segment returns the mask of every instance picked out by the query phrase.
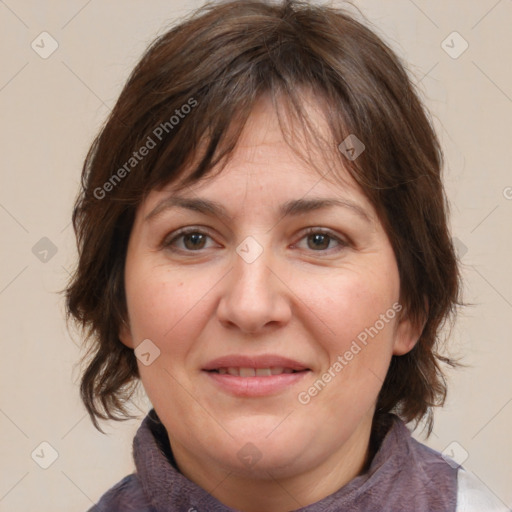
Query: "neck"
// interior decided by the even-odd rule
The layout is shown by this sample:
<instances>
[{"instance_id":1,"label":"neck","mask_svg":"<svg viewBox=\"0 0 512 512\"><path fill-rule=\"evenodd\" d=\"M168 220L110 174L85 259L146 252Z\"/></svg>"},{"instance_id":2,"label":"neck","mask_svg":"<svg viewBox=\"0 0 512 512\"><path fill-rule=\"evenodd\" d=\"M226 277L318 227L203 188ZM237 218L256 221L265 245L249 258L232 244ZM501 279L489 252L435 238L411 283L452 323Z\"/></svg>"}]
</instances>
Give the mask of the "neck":
<instances>
[{"instance_id":1,"label":"neck","mask_svg":"<svg viewBox=\"0 0 512 512\"><path fill-rule=\"evenodd\" d=\"M259 471L257 478L238 474L212 462L206 465L204 459L198 460L180 444L173 440L171 441L173 453L180 472L209 493L226 506L245 512L286 512L313 504L334 493L364 471L368 461L370 436L372 423L371 416L369 421L363 420L351 437L340 447L316 465L311 466L306 470L292 475L288 466L286 473L271 469Z\"/></svg>"}]
</instances>

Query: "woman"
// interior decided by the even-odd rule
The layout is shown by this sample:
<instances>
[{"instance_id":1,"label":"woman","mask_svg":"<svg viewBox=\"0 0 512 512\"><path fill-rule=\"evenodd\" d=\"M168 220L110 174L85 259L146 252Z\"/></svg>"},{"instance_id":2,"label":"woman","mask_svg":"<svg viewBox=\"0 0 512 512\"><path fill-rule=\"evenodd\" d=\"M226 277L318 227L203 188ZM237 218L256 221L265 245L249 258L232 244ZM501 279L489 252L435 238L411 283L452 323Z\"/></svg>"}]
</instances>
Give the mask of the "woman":
<instances>
[{"instance_id":1,"label":"woman","mask_svg":"<svg viewBox=\"0 0 512 512\"><path fill-rule=\"evenodd\" d=\"M437 353L439 330L458 305L459 273L447 225L446 202L440 175L442 151L422 106L397 56L372 32L343 11L291 0L280 4L238 0L207 5L154 42L131 75L111 115L90 150L84 166L82 190L73 214L81 259L68 290L68 311L89 333L90 353L80 392L93 421L126 418L126 403L140 379L153 407L134 439L135 472L105 494L93 511L214 511L276 512L289 511L428 511L501 510L500 505L458 465L412 439L405 423L424 420L431 426L431 407L442 404L446 393L441 364L454 364Z\"/></svg>"}]
</instances>

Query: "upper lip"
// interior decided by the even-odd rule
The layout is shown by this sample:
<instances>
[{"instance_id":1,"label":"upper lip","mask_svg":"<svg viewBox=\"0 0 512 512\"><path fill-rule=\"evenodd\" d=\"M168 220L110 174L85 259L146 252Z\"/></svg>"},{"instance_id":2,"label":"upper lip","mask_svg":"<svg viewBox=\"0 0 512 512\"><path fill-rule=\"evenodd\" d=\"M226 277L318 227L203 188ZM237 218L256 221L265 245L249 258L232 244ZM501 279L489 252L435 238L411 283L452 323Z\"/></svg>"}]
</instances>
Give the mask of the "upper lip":
<instances>
[{"instance_id":1,"label":"upper lip","mask_svg":"<svg viewBox=\"0 0 512 512\"><path fill-rule=\"evenodd\" d=\"M217 358L207 363L202 369L206 371L232 367L239 368L264 368L277 367L290 368L296 371L306 370L310 369L307 366L295 360L277 355L268 354L264 355L256 355L252 356L240 355L229 355Z\"/></svg>"}]
</instances>

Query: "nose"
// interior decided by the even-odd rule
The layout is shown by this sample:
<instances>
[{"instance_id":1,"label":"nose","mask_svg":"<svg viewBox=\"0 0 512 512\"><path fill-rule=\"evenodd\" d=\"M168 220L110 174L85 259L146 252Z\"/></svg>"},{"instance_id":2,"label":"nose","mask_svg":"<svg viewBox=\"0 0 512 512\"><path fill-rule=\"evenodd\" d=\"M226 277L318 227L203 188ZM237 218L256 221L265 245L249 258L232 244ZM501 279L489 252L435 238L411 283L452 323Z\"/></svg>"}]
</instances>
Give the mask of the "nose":
<instances>
[{"instance_id":1,"label":"nose","mask_svg":"<svg viewBox=\"0 0 512 512\"><path fill-rule=\"evenodd\" d=\"M290 291L285 282L279 275L270 255L270 249L266 249L255 261L249 262L237 254L234 255L234 266L224 282L221 299L218 306L217 313L220 322L227 328L238 328L241 332L254 334L284 325L289 322L292 312L290 300Z\"/></svg>"}]
</instances>

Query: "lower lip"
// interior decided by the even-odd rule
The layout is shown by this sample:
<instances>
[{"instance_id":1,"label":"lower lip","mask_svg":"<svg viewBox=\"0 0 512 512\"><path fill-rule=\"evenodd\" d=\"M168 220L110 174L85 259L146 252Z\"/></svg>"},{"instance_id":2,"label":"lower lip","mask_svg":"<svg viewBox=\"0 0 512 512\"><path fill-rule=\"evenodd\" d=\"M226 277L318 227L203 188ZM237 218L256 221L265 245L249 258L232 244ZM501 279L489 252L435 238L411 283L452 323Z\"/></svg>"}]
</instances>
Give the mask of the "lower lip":
<instances>
[{"instance_id":1,"label":"lower lip","mask_svg":"<svg viewBox=\"0 0 512 512\"><path fill-rule=\"evenodd\" d=\"M261 377L242 377L205 371L206 375L219 387L231 394L243 397L255 397L275 394L292 386L302 380L310 371L305 371Z\"/></svg>"}]
</instances>

